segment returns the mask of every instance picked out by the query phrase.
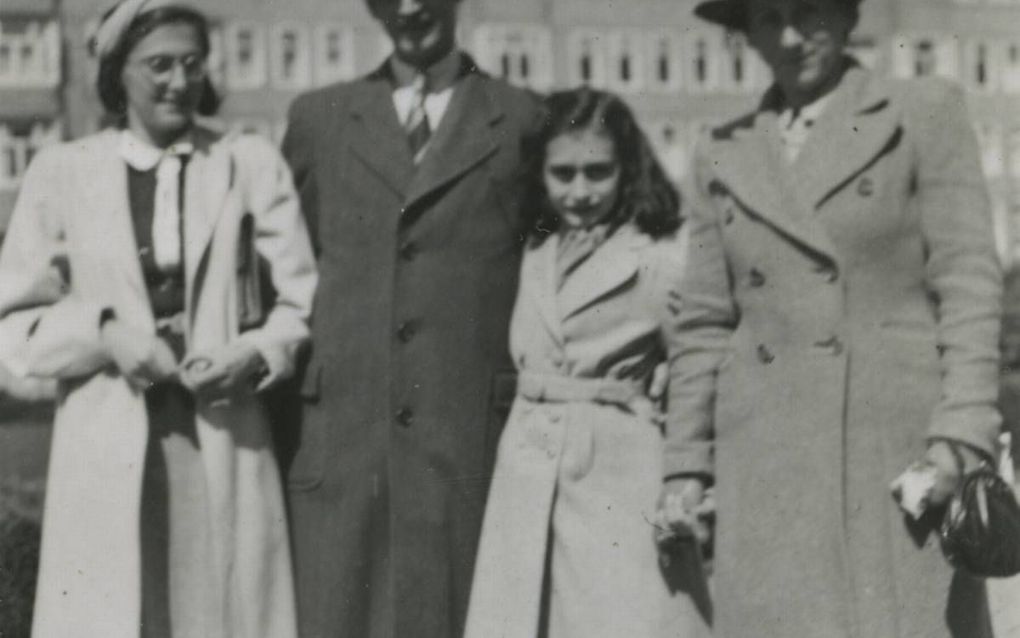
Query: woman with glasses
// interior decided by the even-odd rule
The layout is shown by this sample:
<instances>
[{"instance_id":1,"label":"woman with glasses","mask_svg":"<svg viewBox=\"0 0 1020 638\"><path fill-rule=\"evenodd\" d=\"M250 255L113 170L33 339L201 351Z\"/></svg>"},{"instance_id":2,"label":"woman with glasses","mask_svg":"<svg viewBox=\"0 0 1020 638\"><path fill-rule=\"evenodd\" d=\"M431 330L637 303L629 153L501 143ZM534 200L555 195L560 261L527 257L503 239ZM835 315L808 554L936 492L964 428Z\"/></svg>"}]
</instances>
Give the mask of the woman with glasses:
<instances>
[{"instance_id":1,"label":"woman with glasses","mask_svg":"<svg viewBox=\"0 0 1020 638\"><path fill-rule=\"evenodd\" d=\"M281 488L260 392L292 374L296 350L303 344L317 272L287 167L269 143L248 135L218 135L196 124L196 115L213 113L218 103L205 69L210 46L206 21L198 11L173 0L124 0L103 16L93 44L99 62L98 93L114 125L94 135L41 151L27 171L0 259L0 329L20 336L23 346L5 362L20 375L58 380L59 394L51 454L34 625L35 638L90 636L113 638L205 636L286 638L296 634L291 567Z\"/></svg>"}]
</instances>

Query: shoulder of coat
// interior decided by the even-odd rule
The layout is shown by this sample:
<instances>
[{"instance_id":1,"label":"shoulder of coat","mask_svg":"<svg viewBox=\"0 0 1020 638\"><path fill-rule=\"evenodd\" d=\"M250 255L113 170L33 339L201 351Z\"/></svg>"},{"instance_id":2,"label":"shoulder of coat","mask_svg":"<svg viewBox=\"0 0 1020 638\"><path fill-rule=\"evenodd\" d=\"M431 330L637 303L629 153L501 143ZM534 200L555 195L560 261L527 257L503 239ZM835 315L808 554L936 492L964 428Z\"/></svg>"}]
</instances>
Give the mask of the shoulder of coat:
<instances>
[{"instance_id":1,"label":"shoulder of coat","mask_svg":"<svg viewBox=\"0 0 1020 638\"><path fill-rule=\"evenodd\" d=\"M371 74L354 80L337 82L303 93L296 97L291 104L289 111L292 119L296 116L314 118L320 117L326 113L333 113L337 109L345 107L352 97L359 94L369 87L371 83L380 81Z\"/></svg>"},{"instance_id":2,"label":"shoulder of coat","mask_svg":"<svg viewBox=\"0 0 1020 638\"><path fill-rule=\"evenodd\" d=\"M710 129L705 137L712 142L721 142L730 140L741 131L753 128L757 112L753 111L725 123L714 127Z\"/></svg>"},{"instance_id":3,"label":"shoulder of coat","mask_svg":"<svg viewBox=\"0 0 1020 638\"><path fill-rule=\"evenodd\" d=\"M74 163L83 161L93 165L99 157L116 152L119 130L108 128L95 133L72 140L64 141L42 147L35 154L32 161L32 165L52 167L66 163Z\"/></svg>"},{"instance_id":4,"label":"shoulder of coat","mask_svg":"<svg viewBox=\"0 0 1020 638\"><path fill-rule=\"evenodd\" d=\"M894 94L908 109L929 108L955 100L963 100L965 95L962 86L955 82L946 78L928 76L930 77L903 79L886 79L892 85Z\"/></svg>"}]
</instances>

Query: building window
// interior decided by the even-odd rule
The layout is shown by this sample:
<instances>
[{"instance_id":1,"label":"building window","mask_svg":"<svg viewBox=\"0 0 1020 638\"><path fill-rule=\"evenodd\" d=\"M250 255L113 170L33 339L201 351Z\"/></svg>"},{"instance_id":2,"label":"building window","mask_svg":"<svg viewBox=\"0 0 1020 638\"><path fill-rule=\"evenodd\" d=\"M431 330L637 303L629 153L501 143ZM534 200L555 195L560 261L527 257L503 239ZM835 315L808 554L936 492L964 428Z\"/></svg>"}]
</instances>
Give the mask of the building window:
<instances>
[{"instance_id":1,"label":"building window","mask_svg":"<svg viewBox=\"0 0 1020 638\"><path fill-rule=\"evenodd\" d=\"M606 54L606 39L598 30L584 29L572 32L568 39L568 57L570 64L570 71L569 84L574 85L581 84L599 88L605 88L607 83Z\"/></svg>"},{"instance_id":2,"label":"building window","mask_svg":"<svg viewBox=\"0 0 1020 638\"><path fill-rule=\"evenodd\" d=\"M964 50L964 73L963 80L968 87L974 90L984 92L995 91L998 87L999 74L1000 70L997 62L996 49L991 43L981 40L974 40L966 43Z\"/></svg>"},{"instance_id":3,"label":"building window","mask_svg":"<svg viewBox=\"0 0 1020 638\"><path fill-rule=\"evenodd\" d=\"M51 88L60 84L60 38L57 23L49 21L6 19L0 23L0 86L26 88Z\"/></svg>"},{"instance_id":4,"label":"building window","mask_svg":"<svg viewBox=\"0 0 1020 638\"><path fill-rule=\"evenodd\" d=\"M295 23L286 23L275 26L272 30L270 51L271 55L271 76L273 84L278 88L290 90L298 90L309 87L311 78L309 37L307 30L303 25Z\"/></svg>"},{"instance_id":5,"label":"building window","mask_svg":"<svg viewBox=\"0 0 1020 638\"><path fill-rule=\"evenodd\" d=\"M323 24L316 27L315 38L315 81L317 85L322 85L343 80L351 79L355 73L353 50L353 34L349 28L338 24Z\"/></svg>"},{"instance_id":6,"label":"building window","mask_svg":"<svg viewBox=\"0 0 1020 638\"><path fill-rule=\"evenodd\" d=\"M1020 41L1012 41L1004 43L1002 77L1002 88L1004 92L1011 93L1020 93Z\"/></svg>"},{"instance_id":7,"label":"building window","mask_svg":"<svg viewBox=\"0 0 1020 638\"><path fill-rule=\"evenodd\" d=\"M757 87L756 68L754 64L754 55L748 44L744 35L736 32L726 33L721 51L723 54L720 65L722 85L729 90L741 92L745 92L753 90Z\"/></svg>"},{"instance_id":8,"label":"building window","mask_svg":"<svg viewBox=\"0 0 1020 638\"><path fill-rule=\"evenodd\" d=\"M231 89L252 89L262 87L266 81L265 33L261 26L253 24L232 24L226 28L226 72L227 86Z\"/></svg>"},{"instance_id":9,"label":"building window","mask_svg":"<svg viewBox=\"0 0 1020 638\"><path fill-rule=\"evenodd\" d=\"M643 89L644 83L644 48L645 36L640 32L628 30L615 30L609 34L609 84L612 89L621 92L637 92Z\"/></svg>"},{"instance_id":10,"label":"building window","mask_svg":"<svg viewBox=\"0 0 1020 638\"><path fill-rule=\"evenodd\" d=\"M692 91L699 92L714 90L717 86L718 73L717 68L721 44L716 34L705 32L700 33L694 32L688 37L688 67L686 76L687 80L686 87Z\"/></svg>"},{"instance_id":11,"label":"building window","mask_svg":"<svg viewBox=\"0 0 1020 638\"><path fill-rule=\"evenodd\" d=\"M683 57L682 42L678 34L668 31L661 31L650 34L646 39L646 47L645 55L647 70L647 85L650 90L661 93L678 91L682 85L683 77Z\"/></svg>"},{"instance_id":12,"label":"building window","mask_svg":"<svg viewBox=\"0 0 1020 638\"><path fill-rule=\"evenodd\" d=\"M29 163L37 150L45 146L59 141L60 133L59 128L55 123L34 121L30 123L9 122L0 124L0 190L16 190Z\"/></svg>"},{"instance_id":13,"label":"building window","mask_svg":"<svg viewBox=\"0 0 1020 638\"><path fill-rule=\"evenodd\" d=\"M945 77L956 78L959 74L959 50L958 43L954 36L914 35L901 35L893 37L893 74L900 78L923 77L936 75Z\"/></svg>"},{"instance_id":14,"label":"building window","mask_svg":"<svg viewBox=\"0 0 1020 638\"><path fill-rule=\"evenodd\" d=\"M545 27L539 25L517 24L482 24L474 32L474 52L479 64L488 71L514 84L539 90L548 90L553 85L552 54L552 39L550 31Z\"/></svg>"}]
</instances>

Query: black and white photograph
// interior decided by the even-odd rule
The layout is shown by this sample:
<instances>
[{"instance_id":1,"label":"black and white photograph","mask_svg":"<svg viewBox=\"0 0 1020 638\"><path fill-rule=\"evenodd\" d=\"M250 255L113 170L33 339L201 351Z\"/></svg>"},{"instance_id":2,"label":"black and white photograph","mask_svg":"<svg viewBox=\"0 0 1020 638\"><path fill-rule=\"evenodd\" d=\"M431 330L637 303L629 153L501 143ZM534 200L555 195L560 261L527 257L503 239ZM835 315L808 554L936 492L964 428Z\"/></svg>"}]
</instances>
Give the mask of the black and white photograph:
<instances>
[{"instance_id":1,"label":"black and white photograph","mask_svg":"<svg viewBox=\"0 0 1020 638\"><path fill-rule=\"evenodd\" d=\"M1020 0L0 0L0 638L1020 638L1020 292Z\"/></svg>"}]
</instances>

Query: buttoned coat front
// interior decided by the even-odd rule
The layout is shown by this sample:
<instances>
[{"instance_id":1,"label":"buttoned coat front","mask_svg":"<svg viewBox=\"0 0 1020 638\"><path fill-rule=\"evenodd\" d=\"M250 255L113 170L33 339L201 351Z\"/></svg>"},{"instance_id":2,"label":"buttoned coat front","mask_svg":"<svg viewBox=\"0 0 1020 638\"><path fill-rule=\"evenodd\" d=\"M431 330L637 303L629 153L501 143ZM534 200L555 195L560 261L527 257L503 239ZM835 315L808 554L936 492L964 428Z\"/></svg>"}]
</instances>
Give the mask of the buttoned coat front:
<instances>
[{"instance_id":1,"label":"buttoned coat front","mask_svg":"<svg viewBox=\"0 0 1020 638\"><path fill-rule=\"evenodd\" d=\"M844 76L794 164L786 164L769 95L760 111L714 131L698 151L694 172L691 244L671 400L676 420L670 423L670 470L715 473L718 509L715 592L717 631L725 637L919 637L988 635L983 585L950 571L928 526L908 523L889 496L889 482L924 453L928 437L948 437L991 452L1000 421L996 408L1001 278L976 143L966 113L962 91L940 80L892 81L853 67Z\"/></svg>"},{"instance_id":2,"label":"buttoned coat front","mask_svg":"<svg viewBox=\"0 0 1020 638\"><path fill-rule=\"evenodd\" d=\"M301 437L288 473L302 635L310 637L447 637L461 634L495 444L513 396L514 372L507 350L507 330L517 283L525 220L519 208L521 141L536 121L537 104L529 94L480 73L469 61L423 159L416 167L395 110L387 68L355 82L329 87L298 98L293 106L283 150L292 167L318 251L321 277L312 324L312 355L304 378L300 420L280 424Z\"/></svg>"},{"instance_id":3,"label":"buttoned coat front","mask_svg":"<svg viewBox=\"0 0 1020 638\"><path fill-rule=\"evenodd\" d=\"M36 638L94 637L138 638L141 618L140 500L149 428L145 397L111 368L99 335L101 309L112 308L119 320L141 331L155 333L154 319L137 251L128 196L128 167L119 154L119 133L109 130L40 152L27 171L0 257L0 331L24 344L6 362L20 372L60 380L47 483L40 566L32 632ZM223 136L198 128L186 174L183 213L188 351L208 350L241 338L257 346L268 364L267 386L293 374L295 352L305 341L316 275L310 246L288 168L269 142L250 136ZM296 618L282 490L265 410L255 392L243 392L224 403L197 401L196 424L209 506L205 528L194 532L209 537L209 563L187 565L202 585L198 596L209 613L191 624L200 635L245 638L285 638L296 634ZM252 216L256 249L270 267L276 298L260 328L240 334L238 270L243 217Z\"/></svg>"},{"instance_id":4,"label":"buttoned coat front","mask_svg":"<svg viewBox=\"0 0 1020 638\"><path fill-rule=\"evenodd\" d=\"M526 251L510 335L512 356L521 376L520 389L501 441L483 531L465 638L557 636L613 637L624 636L697 638L708 635L709 601L697 557L678 551L672 569L662 572L653 527L663 479L663 439L660 405L646 394L654 369L665 360L674 333L684 259L683 236L654 239L629 224L618 229L558 287L556 234ZM560 395L564 386L570 394L603 386L631 389L615 400L608 396ZM554 602L543 610L543 591ZM549 616L545 634L541 628L543 611Z\"/></svg>"}]
</instances>

